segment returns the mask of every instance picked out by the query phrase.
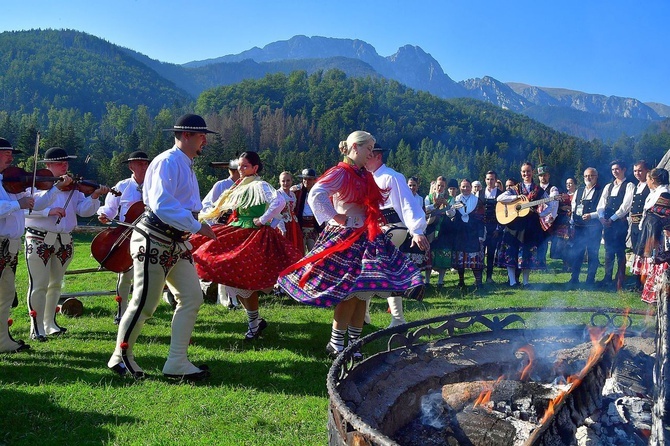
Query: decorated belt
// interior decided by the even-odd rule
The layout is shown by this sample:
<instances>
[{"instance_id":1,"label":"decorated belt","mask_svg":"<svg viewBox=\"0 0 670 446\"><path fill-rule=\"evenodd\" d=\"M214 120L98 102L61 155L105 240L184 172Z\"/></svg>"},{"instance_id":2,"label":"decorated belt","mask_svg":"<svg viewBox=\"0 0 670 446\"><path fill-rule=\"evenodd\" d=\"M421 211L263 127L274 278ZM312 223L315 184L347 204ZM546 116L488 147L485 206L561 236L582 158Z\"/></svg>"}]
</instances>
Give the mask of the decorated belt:
<instances>
[{"instance_id":1,"label":"decorated belt","mask_svg":"<svg viewBox=\"0 0 670 446\"><path fill-rule=\"evenodd\" d=\"M631 219L632 223L636 224L640 222L642 218L642 214L631 214Z\"/></svg>"},{"instance_id":2,"label":"decorated belt","mask_svg":"<svg viewBox=\"0 0 670 446\"><path fill-rule=\"evenodd\" d=\"M165 235L174 241L186 241L191 234L188 232L179 230L165 223L156 216L154 212L147 208L141 218L140 222L157 232Z\"/></svg>"},{"instance_id":3,"label":"decorated belt","mask_svg":"<svg viewBox=\"0 0 670 446\"><path fill-rule=\"evenodd\" d=\"M47 231L40 231L34 228L28 227L26 227L26 231L31 234L40 237L44 238L47 234Z\"/></svg>"},{"instance_id":4,"label":"decorated belt","mask_svg":"<svg viewBox=\"0 0 670 446\"><path fill-rule=\"evenodd\" d=\"M382 209L381 212L385 219L387 224L399 223L402 221L401 220L395 209L391 208L386 208L388 209Z\"/></svg>"}]
</instances>

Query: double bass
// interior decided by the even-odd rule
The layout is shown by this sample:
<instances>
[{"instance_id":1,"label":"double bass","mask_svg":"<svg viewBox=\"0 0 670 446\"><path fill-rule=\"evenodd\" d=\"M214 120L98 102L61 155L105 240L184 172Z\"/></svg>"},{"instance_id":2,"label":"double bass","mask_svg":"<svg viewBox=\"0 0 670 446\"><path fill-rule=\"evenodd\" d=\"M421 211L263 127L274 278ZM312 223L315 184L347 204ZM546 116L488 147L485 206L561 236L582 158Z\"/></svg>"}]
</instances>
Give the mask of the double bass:
<instances>
[{"instance_id":1,"label":"double bass","mask_svg":"<svg viewBox=\"0 0 670 446\"><path fill-rule=\"evenodd\" d=\"M119 273L127 271L133 267L133 261L130 252L130 240L133 230L132 226L119 225L115 227L106 229L95 236L91 243L91 254L100 265L100 269L105 268L108 270ZM144 203L140 200L131 205L125 215L124 221L128 222L136 222L144 211Z\"/></svg>"}]
</instances>

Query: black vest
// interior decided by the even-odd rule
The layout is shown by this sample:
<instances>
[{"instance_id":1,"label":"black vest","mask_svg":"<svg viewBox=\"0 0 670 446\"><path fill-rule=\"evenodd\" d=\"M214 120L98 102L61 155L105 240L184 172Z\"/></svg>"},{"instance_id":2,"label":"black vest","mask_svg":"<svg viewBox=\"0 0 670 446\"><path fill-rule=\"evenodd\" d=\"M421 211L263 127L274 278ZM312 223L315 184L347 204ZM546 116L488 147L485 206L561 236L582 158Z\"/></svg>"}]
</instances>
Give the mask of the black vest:
<instances>
[{"instance_id":1,"label":"black vest","mask_svg":"<svg viewBox=\"0 0 670 446\"><path fill-rule=\"evenodd\" d=\"M611 191L615 183L608 184L607 190L606 205L604 213L604 217L607 219L614 215L619 208L623 202L629 180L625 180L619 187L617 195L613 196L611 195Z\"/></svg>"},{"instance_id":2,"label":"black vest","mask_svg":"<svg viewBox=\"0 0 670 446\"><path fill-rule=\"evenodd\" d=\"M575 193L575 198L576 208L581 205L582 207L582 215L579 215L575 212L573 215L573 219L576 226L587 226L600 225L600 222L597 218L584 221L582 217L583 214L587 214L595 212L602 193L602 188L598 185L596 185L593 190L591 197L588 199L583 199L585 190L585 186L580 186Z\"/></svg>"},{"instance_id":3,"label":"black vest","mask_svg":"<svg viewBox=\"0 0 670 446\"><path fill-rule=\"evenodd\" d=\"M646 185L639 194L637 191L637 186L633 198L630 213L632 223L636 224L640 222L642 215L645 201L650 192L650 188Z\"/></svg>"},{"instance_id":4,"label":"black vest","mask_svg":"<svg viewBox=\"0 0 670 446\"><path fill-rule=\"evenodd\" d=\"M488 199L486 197L486 192L485 188L478 192L477 196L480 202L484 204L485 211L484 218L484 222L487 226L490 225L497 225L496 213L495 212L497 202L497 198L502 192L497 188L494 189L495 197Z\"/></svg>"}]
</instances>

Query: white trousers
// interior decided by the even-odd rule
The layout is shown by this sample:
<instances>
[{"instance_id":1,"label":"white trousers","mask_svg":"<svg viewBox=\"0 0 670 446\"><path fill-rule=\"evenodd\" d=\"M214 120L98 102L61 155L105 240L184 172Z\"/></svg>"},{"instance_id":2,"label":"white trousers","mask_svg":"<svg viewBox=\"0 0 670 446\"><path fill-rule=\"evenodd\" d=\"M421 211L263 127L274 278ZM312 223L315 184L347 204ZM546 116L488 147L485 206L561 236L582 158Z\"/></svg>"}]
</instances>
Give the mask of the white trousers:
<instances>
[{"instance_id":1,"label":"white trousers","mask_svg":"<svg viewBox=\"0 0 670 446\"><path fill-rule=\"evenodd\" d=\"M182 375L202 372L187 359L187 350L198 311L203 302L199 280L193 263L188 243L171 241L164 235L150 229L142 223L138 223L133 233L130 246L134 269L134 284L132 298L119 324L119 328L114 352L108 362L108 366L112 367L122 362L131 373L143 371L135 362L133 350L137 339L146 320L152 317L159 303L166 282L177 303L172 322L170 349L167 360L163 368L164 374Z\"/></svg>"},{"instance_id":2,"label":"white trousers","mask_svg":"<svg viewBox=\"0 0 670 446\"><path fill-rule=\"evenodd\" d=\"M27 297L29 311L31 322L31 336L44 336L60 332L60 326L56 323L55 314L60 297L63 279L68 266L72 259L74 252L70 234L47 233L47 238L27 233L25 240L25 251L29 280L29 285Z\"/></svg>"},{"instance_id":3,"label":"white trousers","mask_svg":"<svg viewBox=\"0 0 670 446\"><path fill-rule=\"evenodd\" d=\"M3 267L0 271L0 352L9 352L17 349L21 346L10 336L8 321L11 307L15 294L15 271L17 264L18 252L11 253L9 249L10 240L4 238L0 238L0 267ZM20 243L20 240L13 242L17 247Z\"/></svg>"}]
</instances>

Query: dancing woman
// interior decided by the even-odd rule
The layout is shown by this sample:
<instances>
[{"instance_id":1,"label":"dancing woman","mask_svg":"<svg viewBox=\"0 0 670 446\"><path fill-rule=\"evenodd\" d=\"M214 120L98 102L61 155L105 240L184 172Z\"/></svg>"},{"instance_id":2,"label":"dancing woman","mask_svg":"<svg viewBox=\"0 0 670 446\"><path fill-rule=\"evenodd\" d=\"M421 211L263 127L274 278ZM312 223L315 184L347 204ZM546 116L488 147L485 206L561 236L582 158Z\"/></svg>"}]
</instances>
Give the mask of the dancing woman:
<instances>
[{"instance_id":1,"label":"dancing woman","mask_svg":"<svg viewBox=\"0 0 670 446\"><path fill-rule=\"evenodd\" d=\"M283 272L278 281L280 287L296 300L307 304L324 307L335 306L331 337L326 349L331 358L343 351L347 330L350 344L361 336L367 301L374 295L386 298L392 293L404 292L422 285L420 270L413 265L382 233L379 224L381 215L380 206L384 203L387 193L378 188L371 173L363 168L371 157L375 139L371 134L363 131L352 132L339 146L344 160L321 176L309 194L308 200L318 222L327 222L312 251L303 259ZM360 352L354 356L360 359Z\"/></svg>"},{"instance_id":2,"label":"dancing woman","mask_svg":"<svg viewBox=\"0 0 670 446\"><path fill-rule=\"evenodd\" d=\"M260 158L256 152L245 152L240 155L238 162L240 177L233 186L222 194L211 212L199 215L200 220L215 219L228 210L234 211L228 225L220 225L213 227L218 240L211 240L201 236L192 236L193 256L198 274L202 279L226 285L231 293L235 294L246 310L248 318L248 328L244 340L256 339L267 326L267 322L259 316L258 292L262 290L271 290L276 282L279 272L299 259L302 254L290 242L271 226L274 219L278 219L285 204L283 197L268 183L261 180L258 174L263 170Z\"/></svg>"}]
</instances>

